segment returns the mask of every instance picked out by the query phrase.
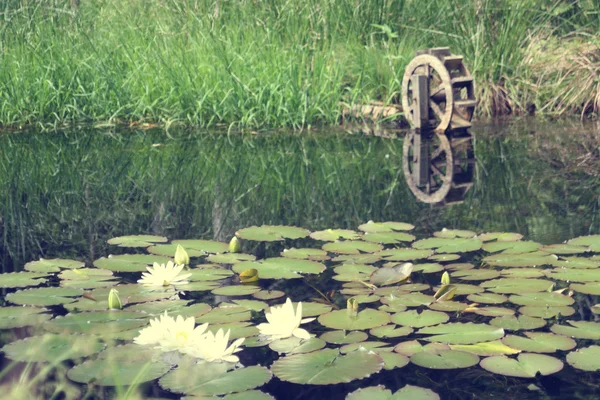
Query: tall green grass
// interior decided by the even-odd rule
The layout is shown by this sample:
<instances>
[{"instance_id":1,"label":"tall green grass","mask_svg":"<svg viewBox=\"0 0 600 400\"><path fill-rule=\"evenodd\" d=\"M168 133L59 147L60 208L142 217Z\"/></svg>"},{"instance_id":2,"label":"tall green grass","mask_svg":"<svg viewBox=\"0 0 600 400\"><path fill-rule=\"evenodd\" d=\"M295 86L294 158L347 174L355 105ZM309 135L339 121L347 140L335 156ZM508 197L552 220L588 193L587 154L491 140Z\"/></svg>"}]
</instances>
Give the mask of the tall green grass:
<instances>
[{"instance_id":1,"label":"tall green grass","mask_svg":"<svg viewBox=\"0 0 600 400\"><path fill-rule=\"evenodd\" d=\"M223 126L250 128L285 127L301 128L317 124L334 124L339 121L343 104L373 101L398 102L404 68L417 49L449 45L455 54L462 54L476 77L483 115L513 111L541 101L522 78L538 81L525 64L527 46L543 37L557 37L560 43L568 42L560 36L573 29L598 38L598 14L583 1L551 0L476 0L467 2L455 0L375 0L367 2L318 0L298 1L204 0L114 0L82 1L76 9L66 0L4 0L0 14L0 124L15 126L38 123L58 125L89 121L173 123L196 126ZM555 88L546 98L561 94ZM591 86L583 96L593 96Z\"/></svg>"}]
</instances>

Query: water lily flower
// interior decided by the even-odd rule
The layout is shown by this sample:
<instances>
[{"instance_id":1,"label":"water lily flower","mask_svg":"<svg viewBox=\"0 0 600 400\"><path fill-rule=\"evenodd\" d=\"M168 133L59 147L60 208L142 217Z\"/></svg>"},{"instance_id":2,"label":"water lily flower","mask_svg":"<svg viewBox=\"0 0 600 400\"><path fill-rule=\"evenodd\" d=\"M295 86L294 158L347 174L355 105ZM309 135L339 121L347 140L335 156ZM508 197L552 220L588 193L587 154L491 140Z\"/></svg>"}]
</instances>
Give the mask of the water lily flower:
<instances>
[{"instance_id":1,"label":"water lily flower","mask_svg":"<svg viewBox=\"0 0 600 400\"><path fill-rule=\"evenodd\" d=\"M302 319L302 303L299 302L295 312L291 299L287 298L286 303L280 306L274 306L270 308L270 312L265 311L265 316L268 322L259 324L257 327L262 335L269 336L273 339L281 339L293 336L302 339L309 339L311 336L305 329L299 328L300 324L312 322L315 318Z\"/></svg>"},{"instance_id":2,"label":"water lily flower","mask_svg":"<svg viewBox=\"0 0 600 400\"><path fill-rule=\"evenodd\" d=\"M236 363L240 359L232 354L242 350L239 346L244 342L245 338L240 338L236 340L228 347L230 332L228 329L226 333L220 328L215 335L214 333L209 331L204 334L189 350L187 354L204 360L210 362L216 361L218 362L223 361Z\"/></svg>"},{"instance_id":3,"label":"water lily flower","mask_svg":"<svg viewBox=\"0 0 600 400\"><path fill-rule=\"evenodd\" d=\"M174 258L175 264L181 265L189 265L190 261L190 258L186 250L182 246L178 244L176 250Z\"/></svg>"},{"instance_id":4,"label":"water lily flower","mask_svg":"<svg viewBox=\"0 0 600 400\"><path fill-rule=\"evenodd\" d=\"M195 317L185 318L180 315L175 318L168 316L165 310L165 314L150 321L150 326L142 329L134 340L135 343L143 345L157 345L154 347L166 352L171 351L179 351L188 355L201 339L208 327L208 323L195 327Z\"/></svg>"},{"instance_id":5,"label":"water lily flower","mask_svg":"<svg viewBox=\"0 0 600 400\"><path fill-rule=\"evenodd\" d=\"M188 283L187 278L192 275L190 273L179 275L185 265L181 264L176 264L169 260L167 264L162 264L154 263L153 267L147 267L148 273L142 273L142 279L138 280L138 283L154 286L167 286L173 284L184 284Z\"/></svg>"}]
</instances>

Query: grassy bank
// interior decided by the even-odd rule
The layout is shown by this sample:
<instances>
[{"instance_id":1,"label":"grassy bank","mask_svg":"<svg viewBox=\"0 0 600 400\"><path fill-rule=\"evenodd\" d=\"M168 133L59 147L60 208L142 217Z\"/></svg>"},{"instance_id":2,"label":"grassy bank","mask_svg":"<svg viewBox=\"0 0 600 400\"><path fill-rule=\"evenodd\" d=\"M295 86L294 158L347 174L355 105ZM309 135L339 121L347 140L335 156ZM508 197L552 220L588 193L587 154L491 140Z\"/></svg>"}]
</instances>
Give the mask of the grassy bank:
<instances>
[{"instance_id":1,"label":"grassy bank","mask_svg":"<svg viewBox=\"0 0 600 400\"><path fill-rule=\"evenodd\" d=\"M337 124L343 105L379 100L388 103L399 103L402 75L415 50L429 47L450 46L454 54L462 54L476 79L481 116L535 109L547 114L568 114L594 112L600 107L600 91L598 82L600 33L599 0L433 0L311 1L269 0L129 0L81 0L78 7L75 0L5 0L0 11L0 123L6 127L37 123L56 124L97 121L153 122L199 126L225 126L259 128L287 126L297 128L315 124Z\"/></svg>"}]
</instances>

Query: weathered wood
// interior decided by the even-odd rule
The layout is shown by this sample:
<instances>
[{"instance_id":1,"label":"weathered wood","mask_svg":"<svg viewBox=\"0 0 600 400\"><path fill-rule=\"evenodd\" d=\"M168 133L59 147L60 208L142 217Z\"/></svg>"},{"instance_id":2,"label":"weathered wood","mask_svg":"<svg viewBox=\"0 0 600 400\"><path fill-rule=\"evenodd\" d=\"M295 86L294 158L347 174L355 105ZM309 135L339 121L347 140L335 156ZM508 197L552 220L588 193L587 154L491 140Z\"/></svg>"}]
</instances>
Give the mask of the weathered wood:
<instances>
[{"instance_id":1,"label":"weathered wood","mask_svg":"<svg viewBox=\"0 0 600 400\"><path fill-rule=\"evenodd\" d=\"M428 76L419 74L411 76L412 86L412 100L413 116L416 129L425 129L429 127L429 81Z\"/></svg>"}]
</instances>

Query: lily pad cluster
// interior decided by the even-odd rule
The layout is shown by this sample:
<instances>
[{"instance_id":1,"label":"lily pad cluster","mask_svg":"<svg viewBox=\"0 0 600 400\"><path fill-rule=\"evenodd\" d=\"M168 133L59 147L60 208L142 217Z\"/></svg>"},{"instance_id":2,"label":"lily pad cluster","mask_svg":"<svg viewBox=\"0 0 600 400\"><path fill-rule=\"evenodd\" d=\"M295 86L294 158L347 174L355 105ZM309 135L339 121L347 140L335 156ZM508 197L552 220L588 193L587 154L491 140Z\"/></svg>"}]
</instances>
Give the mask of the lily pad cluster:
<instances>
[{"instance_id":1,"label":"lily pad cluster","mask_svg":"<svg viewBox=\"0 0 600 400\"><path fill-rule=\"evenodd\" d=\"M330 385L363 379L386 370L400 369L409 364L431 370L477 368L488 373L529 379L571 368L587 371L600 371L599 347L589 342L600 340L600 324L594 317L599 307L589 301L600 294L600 235L582 236L561 244L549 245L527 241L519 233L501 232L481 233L448 229L419 240L409 232L415 227L403 222L369 222L352 229L309 230L297 227L269 225L239 229L236 237L251 244L263 242L269 256L239 252L241 246L202 239L172 240L152 235L122 236L108 240L118 254L99 258L86 268L82 260L42 259L25 264L23 272L0 274L0 286L6 290L0 312L0 330L36 326L32 336L8 343L1 349L10 360L29 362L59 362L70 359L74 364L66 376L73 381L104 386L126 386L155 380L163 389L192 398L226 395L241 399L272 398L258 389L274 376L285 382L307 385ZM231 340L244 338L242 353L257 347L274 354L271 364L251 365L227 362L209 362L186 355L166 353L152 347L142 347L132 342L152 319L165 315L192 318L196 324L208 324L208 332L228 331ZM265 319L271 317L291 297L309 335L269 338L264 333ZM432 389L408 385L402 388L366 387L347 394L347 398L439 399ZM155 265L173 262L176 252L186 260L186 279L150 286L136 282ZM108 298L118 294L120 307L114 308Z\"/></svg>"}]
</instances>

